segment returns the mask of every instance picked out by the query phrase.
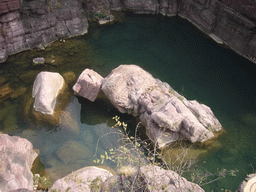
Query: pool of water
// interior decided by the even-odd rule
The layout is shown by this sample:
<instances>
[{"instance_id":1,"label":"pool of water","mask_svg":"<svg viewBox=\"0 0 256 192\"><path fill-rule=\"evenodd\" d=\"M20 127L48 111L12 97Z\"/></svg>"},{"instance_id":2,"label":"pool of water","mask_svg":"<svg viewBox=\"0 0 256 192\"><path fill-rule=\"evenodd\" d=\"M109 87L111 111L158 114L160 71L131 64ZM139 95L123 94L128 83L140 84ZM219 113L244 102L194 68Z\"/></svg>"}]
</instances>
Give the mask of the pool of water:
<instances>
[{"instance_id":1,"label":"pool of water","mask_svg":"<svg viewBox=\"0 0 256 192\"><path fill-rule=\"evenodd\" d=\"M87 67L94 69L104 77L108 75L112 69L122 64L137 64L149 72L155 77L170 84L178 92L190 100L196 100L209 106L224 127L225 133L217 138L218 147L207 151L200 156L197 164L213 173L224 168L228 170L239 170L234 178L227 176L211 184L202 186L207 191L219 191L227 189L235 191L242 180L249 174L253 172L256 165L255 145L256 141L256 135L255 131L256 125L256 65L245 59L224 46L216 44L213 40L206 36L184 19L176 17L169 18L158 16L129 15L123 20L112 25L98 26L92 23L88 34L63 41L55 42L44 50L35 49L10 56L0 69L1 76L5 77L9 82L13 90L23 86L26 90L25 96L29 94L35 75L41 70L57 71L61 74L72 71L77 76ZM93 155L95 151L95 146L100 136L112 130L111 126L115 124L111 117L118 115L128 124L129 128L136 127L136 121L130 116L121 114L101 95L93 104L85 99L78 98L81 105L80 134L71 138L57 130L41 125L35 124L22 116L22 108L24 101L21 96L17 99L11 98L0 102L0 123L2 127L1 131L13 135L17 135L27 138L33 143L34 147L40 149L40 159L48 172L54 180L73 170L89 165L93 165ZM56 155L56 150L68 140L73 140L69 145L86 146L90 154L87 159L71 164L63 164ZM32 59L39 56L44 57L53 63L41 66L32 65ZM98 152L105 153L104 145L109 148L113 145L106 140L98 146ZM75 82L70 82L70 88Z\"/></svg>"}]
</instances>

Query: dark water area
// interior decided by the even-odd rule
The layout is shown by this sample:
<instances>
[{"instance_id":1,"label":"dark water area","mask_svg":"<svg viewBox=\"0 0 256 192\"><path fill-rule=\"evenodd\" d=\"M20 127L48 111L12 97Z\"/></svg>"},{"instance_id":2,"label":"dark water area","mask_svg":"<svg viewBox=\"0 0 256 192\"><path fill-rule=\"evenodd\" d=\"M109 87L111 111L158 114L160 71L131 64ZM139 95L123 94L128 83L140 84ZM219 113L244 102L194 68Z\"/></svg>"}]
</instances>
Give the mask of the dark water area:
<instances>
[{"instance_id":1,"label":"dark water area","mask_svg":"<svg viewBox=\"0 0 256 192\"><path fill-rule=\"evenodd\" d=\"M178 17L165 18L161 16L129 15L120 22L110 25L99 26L92 23L88 34L70 39L65 42L56 42L43 51L30 50L10 57L0 69L6 78L14 77L20 77L22 71L38 71L45 70L63 72L73 71L77 76L87 67L92 68L104 77L108 75L112 69L122 64L137 64L157 78L169 84L177 91L189 100L196 100L210 107L223 126L225 133L217 138L218 148L203 153L199 158L198 166L215 173L218 169L239 170L234 177L228 176L208 185L201 186L207 191L222 191L226 189L235 191L247 174L253 173L256 166L256 152L255 148L256 140L256 65L242 57L223 45L219 45L200 31L187 21ZM7 101L1 104L1 109L12 106L16 110L13 114L17 119L18 129L8 134L22 136L28 138L36 148L40 149L40 158L47 169L59 163L54 154L54 150L60 146L67 138L63 139L60 134L33 126L22 119L18 111L21 101ZM94 104L80 97L78 101L82 104L80 129L82 133L75 140L81 142L87 139L93 144L97 143L96 135L92 133L99 127L109 127L113 126L112 117L119 114L130 127L136 125L130 116L123 116L119 113L108 103L101 96ZM56 65L49 65L37 68L32 66L31 61L35 56L42 56L48 58L53 56L57 63ZM11 80L16 86L20 84L30 88L33 82L21 83L17 80ZM28 127L34 131L24 133ZM94 165L85 161L84 165ZM5 122L0 122L3 127Z\"/></svg>"}]
</instances>

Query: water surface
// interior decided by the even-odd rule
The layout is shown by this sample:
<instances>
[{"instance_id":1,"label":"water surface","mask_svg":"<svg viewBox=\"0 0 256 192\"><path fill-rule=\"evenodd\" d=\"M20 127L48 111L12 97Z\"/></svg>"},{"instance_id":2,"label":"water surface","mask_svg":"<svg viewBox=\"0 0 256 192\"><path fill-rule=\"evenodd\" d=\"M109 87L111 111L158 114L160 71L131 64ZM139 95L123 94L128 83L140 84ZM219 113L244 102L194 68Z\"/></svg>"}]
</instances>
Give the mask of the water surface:
<instances>
[{"instance_id":1,"label":"water surface","mask_svg":"<svg viewBox=\"0 0 256 192\"><path fill-rule=\"evenodd\" d=\"M122 64L137 64L149 72L155 77L170 84L178 92L190 100L196 100L209 106L224 127L226 133L218 138L218 149L210 150L200 157L198 165L213 173L224 168L230 170L239 169L236 177L226 177L203 187L207 191L220 191L227 189L235 191L242 180L249 174L253 172L256 165L255 147L256 137L255 129L256 125L256 66L252 63L226 47L218 44L206 36L184 19L175 17L169 18L153 16L129 15L124 21L111 25L91 27L88 34L70 39L65 42L56 42L43 51L33 50L11 56L1 68L2 75L9 79L14 88L22 86L30 90L35 74L42 70L57 71L62 74L72 70L77 76L87 67L94 69L104 77L108 75L112 69ZM35 125L22 117L20 111L21 99L8 99L1 103L2 115L7 108L11 114L1 119L2 131L14 135L19 135L27 138L33 143L34 147L40 149L40 158L55 180L62 175L59 169L54 168L61 163L54 151L66 141L72 139L88 147L93 155L95 149L95 145L98 139L102 127L109 131L114 123L112 117L120 114L102 96L93 103L79 97L79 101L82 105L81 112L80 136L70 138L60 132L46 128L42 125ZM33 66L31 60L37 56L42 56L55 61L52 65L38 66ZM70 166L69 171L88 165L93 165L93 157ZM131 128L137 125L131 117L122 115L122 120L128 123ZM22 74L26 73L31 72L30 78L22 78ZM112 144L105 143L100 150L104 152L103 146ZM69 169L65 164L61 169ZM11 129L13 121L16 127Z\"/></svg>"}]
</instances>

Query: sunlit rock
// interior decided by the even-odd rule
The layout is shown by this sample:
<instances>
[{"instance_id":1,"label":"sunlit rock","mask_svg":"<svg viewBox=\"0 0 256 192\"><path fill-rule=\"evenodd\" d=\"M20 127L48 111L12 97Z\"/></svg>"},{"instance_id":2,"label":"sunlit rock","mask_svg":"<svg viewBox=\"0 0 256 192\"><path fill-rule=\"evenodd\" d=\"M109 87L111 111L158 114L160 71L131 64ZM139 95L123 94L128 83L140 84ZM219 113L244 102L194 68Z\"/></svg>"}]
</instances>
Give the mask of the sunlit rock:
<instances>
[{"instance_id":1,"label":"sunlit rock","mask_svg":"<svg viewBox=\"0 0 256 192\"><path fill-rule=\"evenodd\" d=\"M112 173L104 169L92 166L88 166L90 167L85 167L76 171L75 171L68 175L56 181L50 189L50 191L55 189L56 191L60 190L61 191L65 191L66 189L70 189L69 192L91 191L90 188L91 183L96 179L100 182L99 184L103 183L105 181L110 177L112 176Z\"/></svg>"},{"instance_id":2,"label":"sunlit rock","mask_svg":"<svg viewBox=\"0 0 256 192\"><path fill-rule=\"evenodd\" d=\"M33 146L28 140L15 136L9 136L6 134L1 134L0 137L0 180L1 185L0 186L0 191L9 191L21 188L25 188L33 191L33 179L32 181L33 176L31 172L32 164L38 154L33 150Z\"/></svg>"},{"instance_id":3,"label":"sunlit rock","mask_svg":"<svg viewBox=\"0 0 256 192\"><path fill-rule=\"evenodd\" d=\"M248 175L245 179L240 185L236 192L255 192L256 188L256 174L252 174Z\"/></svg>"},{"instance_id":4,"label":"sunlit rock","mask_svg":"<svg viewBox=\"0 0 256 192\"><path fill-rule=\"evenodd\" d=\"M141 177L142 177L144 182L147 187L147 188L151 188L155 191L163 191L163 187L165 191L189 191L204 192L204 190L198 185L188 181L183 177L180 176L175 172L171 170L166 170L158 166L155 166L149 165L140 168Z\"/></svg>"},{"instance_id":5,"label":"sunlit rock","mask_svg":"<svg viewBox=\"0 0 256 192\"><path fill-rule=\"evenodd\" d=\"M33 59L33 64L36 65L43 65L45 62L45 58L42 57L38 57Z\"/></svg>"},{"instance_id":6,"label":"sunlit rock","mask_svg":"<svg viewBox=\"0 0 256 192\"><path fill-rule=\"evenodd\" d=\"M220 131L221 129L221 125L209 107L206 106L195 101L189 101L172 89L167 83L163 83L141 68L135 65L121 65L115 69L102 81L102 89L105 94L120 112L132 114L140 117L140 119L145 126L147 135L152 141L157 143L159 147L163 147L167 144L182 139L187 139L193 143L198 141L203 142L214 137L213 132Z\"/></svg>"},{"instance_id":7,"label":"sunlit rock","mask_svg":"<svg viewBox=\"0 0 256 192\"><path fill-rule=\"evenodd\" d=\"M27 88L25 87L19 87L18 89L14 90L14 92L11 96L12 99L16 99L24 94L27 90Z\"/></svg>"},{"instance_id":8,"label":"sunlit rock","mask_svg":"<svg viewBox=\"0 0 256 192\"><path fill-rule=\"evenodd\" d=\"M73 89L77 95L81 96L90 100L90 101L94 101L96 98L100 90L101 85L103 78L103 77L96 72L90 69L85 69L79 77L76 83L73 87Z\"/></svg>"},{"instance_id":9,"label":"sunlit rock","mask_svg":"<svg viewBox=\"0 0 256 192\"><path fill-rule=\"evenodd\" d=\"M48 72L40 72L37 76L34 82L33 86L32 97L35 98L34 107L35 111L41 112L43 114L47 114L52 115L54 110L57 98L58 95L60 90L62 89L64 84L64 80L62 76L58 73Z\"/></svg>"}]
</instances>

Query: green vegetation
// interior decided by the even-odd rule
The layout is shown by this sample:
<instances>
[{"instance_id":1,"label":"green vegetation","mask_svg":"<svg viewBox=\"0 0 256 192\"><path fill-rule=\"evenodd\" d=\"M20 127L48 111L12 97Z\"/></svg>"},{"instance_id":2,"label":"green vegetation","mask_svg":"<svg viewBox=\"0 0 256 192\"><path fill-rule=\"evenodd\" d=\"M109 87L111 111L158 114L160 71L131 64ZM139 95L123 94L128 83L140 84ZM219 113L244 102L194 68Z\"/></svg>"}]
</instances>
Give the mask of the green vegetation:
<instances>
[{"instance_id":1,"label":"green vegetation","mask_svg":"<svg viewBox=\"0 0 256 192\"><path fill-rule=\"evenodd\" d=\"M174 153L169 155L169 160L163 157L163 150L156 149L157 143L153 144L149 141L144 141L140 140L137 136L137 132L141 124L142 123L137 124L135 132L135 136L130 136L125 123L120 121L120 117L116 116L112 118L117 122L112 128L120 128L119 133L123 135L121 143L123 143L118 147L109 149L109 151L105 151L105 154L101 154L99 159L94 160L94 162L102 164L106 161L110 161L116 163L116 170L118 174L122 179L126 181L126 187L131 189L135 191L139 188L141 189L146 187L149 191L152 186L145 186L145 183L139 179L140 177L139 168L145 165L156 165L161 167L167 170L171 170L176 172L181 176L186 177L190 181L199 185L199 186L203 186L214 182L227 176L235 177L238 170L228 170L224 169L218 170L214 174L207 170L197 165L198 155L192 155L188 152L193 148L194 145L186 146L186 142L182 141L174 142L176 143L169 146L175 150L179 149L179 153ZM167 186L161 186L164 191ZM112 186L112 190L115 189L116 186Z\"/></svg>"}]
</instances>

